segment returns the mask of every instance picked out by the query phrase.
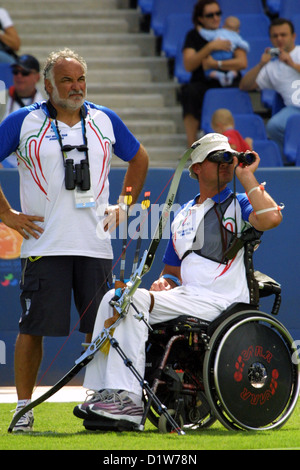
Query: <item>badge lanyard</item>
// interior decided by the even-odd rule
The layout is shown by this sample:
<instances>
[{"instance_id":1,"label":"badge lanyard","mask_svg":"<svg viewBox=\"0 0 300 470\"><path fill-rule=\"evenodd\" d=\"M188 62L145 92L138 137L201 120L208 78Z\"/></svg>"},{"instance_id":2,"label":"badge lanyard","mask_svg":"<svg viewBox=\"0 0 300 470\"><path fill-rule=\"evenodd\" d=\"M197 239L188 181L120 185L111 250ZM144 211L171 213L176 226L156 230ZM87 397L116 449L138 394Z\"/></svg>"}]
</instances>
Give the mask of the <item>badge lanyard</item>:
<instances>
[{"instance_id":1,"label":"badge lanyard","mask_svg":"<svg viewBox=\"0 0 300 470\"><path fill-rule=\"evenodd\" d=\"M71 179L73 182L73 177L74 167L72 159L68 160L67 152L76 149L80 152L85 152L85 159L80 162L85 164L85 170L87 170L87 177L88 183L87 187L81 186L81 190L77 187L78 181L74 188L74 186L66 186L66 189L74 189L75 204L77 208L86 208L95 206L95 201L92 189L91 190L90 183L89 164L88 149L86 132L85 119L80 111L82 133L83 139L84 144L77 146L67 145L63 145L62 138L59 129L58 124L56 118L54 123L53 119L50 118L51 126L54 132L59 143L61 149L64 167L66 168L69 161L71 165ZM66 175L65 177L67 182L67 168L66 170ZM77 180L77 174L76 177Z\"/></svg>"},{"instance_id":2,"label":"badge lanyard","mask_svg":"<svg viewBox=\"0 0 300 470\"><path fill-rule=\"evenodd\" d=\"M76 149L80 151L84 151L87 162L89 162L88 151L85 122L81 113L81 124L83 140L84 144L79 146L65 145L64 147L56 118L54 123L52 118L50 118L50 120L51 126L55 134L60 146L62 153L64 165L65 165L65 160L67 159L67 155L66 152L71 150Z\"/></svg>"}]
</instances>

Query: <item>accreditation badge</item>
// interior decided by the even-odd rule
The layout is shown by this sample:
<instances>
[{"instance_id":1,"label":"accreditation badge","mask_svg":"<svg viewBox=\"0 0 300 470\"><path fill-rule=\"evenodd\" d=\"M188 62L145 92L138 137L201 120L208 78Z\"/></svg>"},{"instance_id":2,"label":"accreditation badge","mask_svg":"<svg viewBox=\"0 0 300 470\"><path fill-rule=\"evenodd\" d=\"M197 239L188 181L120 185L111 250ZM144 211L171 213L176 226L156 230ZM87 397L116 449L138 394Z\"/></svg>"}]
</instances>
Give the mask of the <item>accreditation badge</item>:
<instances>
[{"instance_id":1,"label":"accreditation badge","mask_svg":"<svg viewBox=\"0 0 300 470\"><path fill-rule=\"evenodd\" d=\"M83 191L76 186L74 190L75 204L76 208L81 209L95 207L95 200L93 192L91 188L87 191Z\"/></svg>"}]
</instances>

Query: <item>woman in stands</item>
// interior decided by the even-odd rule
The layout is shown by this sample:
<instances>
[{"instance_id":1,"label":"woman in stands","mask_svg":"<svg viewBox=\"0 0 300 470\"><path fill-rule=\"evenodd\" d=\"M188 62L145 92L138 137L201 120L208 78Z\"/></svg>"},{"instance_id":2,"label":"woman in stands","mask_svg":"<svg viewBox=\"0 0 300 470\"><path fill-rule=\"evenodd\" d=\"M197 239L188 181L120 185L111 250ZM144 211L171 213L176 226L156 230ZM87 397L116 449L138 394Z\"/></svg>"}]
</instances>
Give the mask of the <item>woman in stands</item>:
<instances>
[{"instance_id":1,"label":"woman in stands","mask_svg":"<svg viewBox=\"0 0 300 470\"><path fill-rule=\"evenodd\" d=\"M222 12L218 3L216 0L199 0L194 7L193 16L193 20L194 28L187 33L183 48L183 59L186 70L192 73L190 83L183 85L181 97L183 109L183 117L188 146L197 140L197 135L201 119L201 113L203 98L207 89L212 88L220 88L222 84L216 79L207 79L203 70L212 69L217 69L223 71L235 71L239 73L231 86L238 86L240 79L240 71L247 67L247 56L245 50L237 48L233 51L233 57L227 60L217 61L212 57L212 53L217 50L231 51L231 41L223 39L216 39L209 42L202 38L199 32L202 28L213 30L220 28Z\"/></svg>"}]
</instances>

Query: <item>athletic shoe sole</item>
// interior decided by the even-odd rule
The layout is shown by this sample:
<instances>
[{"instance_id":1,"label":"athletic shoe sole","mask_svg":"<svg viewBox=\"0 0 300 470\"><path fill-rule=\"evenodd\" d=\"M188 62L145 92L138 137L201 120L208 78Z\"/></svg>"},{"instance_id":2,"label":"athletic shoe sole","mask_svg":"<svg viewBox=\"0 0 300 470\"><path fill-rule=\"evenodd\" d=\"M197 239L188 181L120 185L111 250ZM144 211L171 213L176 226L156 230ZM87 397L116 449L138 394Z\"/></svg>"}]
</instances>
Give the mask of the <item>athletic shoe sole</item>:
<instances>
[{"instance_id":1,"label":"athletic shoe sole","mask_svg":"<svg viewBox=\"0 0 300 470\"><path fill-rule=\"evenodd\" d=\"M103 417L112 420L120 421L120 420L129 422L138 425L141 423L142 415L132 416L131 416L127 414L117 413L110 413L106 411L102 410L92 410L92 406L87 408L87 412L89 416L89 417L94 416Z\"/></svg>"}]
</instances>

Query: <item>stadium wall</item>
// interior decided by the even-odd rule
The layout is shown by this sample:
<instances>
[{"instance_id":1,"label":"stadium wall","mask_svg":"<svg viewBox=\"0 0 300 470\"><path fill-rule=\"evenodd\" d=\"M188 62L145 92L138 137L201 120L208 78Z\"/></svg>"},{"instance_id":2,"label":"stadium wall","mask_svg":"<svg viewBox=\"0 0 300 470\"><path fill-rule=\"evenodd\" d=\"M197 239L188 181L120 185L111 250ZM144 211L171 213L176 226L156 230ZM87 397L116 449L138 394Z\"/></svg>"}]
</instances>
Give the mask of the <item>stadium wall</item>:
<instances>
[{"instance_id":1,"label":"stadium wall","mask_svg":"<svg viewBox=\"0 0 300 470\"><path fill-rule=\"evenodd\" d=\"M266 188L278 203L284 202L283 221L278 228L264 234L261 245L254 255L255 268L271 276L282 285L282 303L278 318L288 329L295 340L300 341L300 293L299 282L300 248L299 239L300 227L299 206L300 168L274 168L257 170L257 181L267 183ZM19 299L19 287L20 267L19 258L12 254L8 256L4 254L3 247L4 234L0 231L0 386L10 386L14 384L13 362L15 338L18 332L18 322L20 314ZM44 357L38 381L39 385L52 385L68 371L82 352L83 335L77 331L78 316L73 305L71 320L71 335L66 338L44 338ZM170 180L174 171L167 169L150 169L144 187L144 191L151 191L151 204L147 220L143 227L143 237L141 253L148 247L149 239L155 228L161 208L166 198ZM17 169L0 170L0 184L13 208L19 210L19 179ZM158 276L162 268L161 260L166 245L169 229L168 225L158 248L153 266L150 272L144 276L142 286L148 288ZM176 206L194 197L198 190L197 183L190 179L186 169L183 174L176 198ZM110 175L111 204L116 203L125 173L125 169L112 169ZM114 257L114 272L118 278L120 264L119 260L122 244L122 229L120 235L113 239ZM130 275L136 242L132 240L129 244L126 260L127 276ZM135 228L146 212L138 212L131 217L131 237L135 238ZM268 313L271 309L273 297L268 297L261 301L261 310ZM83 372L73 379L72 384L82 384ZM242 188L237 183L237 191Z\"/></svg>"}]
</instances>

